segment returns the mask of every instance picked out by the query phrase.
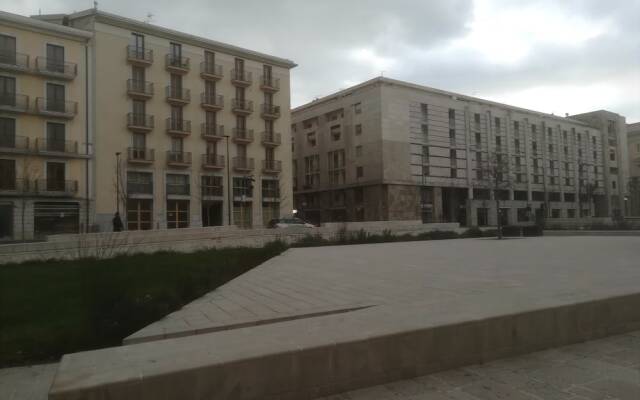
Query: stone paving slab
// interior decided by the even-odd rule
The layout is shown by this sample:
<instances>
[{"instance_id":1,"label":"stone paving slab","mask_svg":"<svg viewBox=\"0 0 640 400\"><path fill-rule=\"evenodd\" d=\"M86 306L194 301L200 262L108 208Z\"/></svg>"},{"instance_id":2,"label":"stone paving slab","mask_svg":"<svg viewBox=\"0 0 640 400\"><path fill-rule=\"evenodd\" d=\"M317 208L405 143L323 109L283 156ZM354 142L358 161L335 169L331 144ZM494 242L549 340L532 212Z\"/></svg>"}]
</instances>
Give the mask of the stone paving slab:
<instances>
[{"instance_id":1,"label":"stone paving slab","mask_svg":"<svg viewBox=\"0 0 640 400\"><path fill-rule=\"evenodd\" d=\"M317 400L489 400L505 399L546 400L640 400L640 331L564 347L462 368L376 386L321 398Z\"/></svg>"},{"instance_id":2,"label":"stone paving slab","mask_svg":"<svg viewBox=\"0 0 640 400\"><path fill-rule=\"evenodd\" d=\"M514 290L525 294L529 293L561 299L584 300L600 295L633 292L640 281L640 270L637 266L639 237L542 237L538 238L497 240L491 239L474 239L412 242L292 249L272 259L125 339L126 344L214 331L298 317L314 313L368 306L415 302L438 303L460 296ZM520 301L518 295L510 301Z\"/></svg>"},{"instance_id":3,"label":"stone paving slab","mask_svg":"<svg viewBox=\"0 0 640 400\"><path fill-rule=\"evenodd\" d=\"M59 364L57 363L51 363L22 367L8 368L0 369L0 399L5 400L46 400L48 391L50 387Z\"/></svg>"}]
</instances>

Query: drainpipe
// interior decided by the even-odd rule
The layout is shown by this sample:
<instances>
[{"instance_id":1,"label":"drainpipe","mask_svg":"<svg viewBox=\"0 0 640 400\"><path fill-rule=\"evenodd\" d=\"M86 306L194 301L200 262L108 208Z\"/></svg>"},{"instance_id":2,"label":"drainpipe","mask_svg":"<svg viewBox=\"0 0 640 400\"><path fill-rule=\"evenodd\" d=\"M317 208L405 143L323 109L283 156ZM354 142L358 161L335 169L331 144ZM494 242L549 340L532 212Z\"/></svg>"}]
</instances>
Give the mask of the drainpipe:
<instances>
[{"instance_id":1,"label":"drainpipe","mask_svg":"<svg viewBox=\"0 0 640 400\"><path fill-rule=\"evenodd\" d=\"M89 100L89 69L88 58L89 46L87 42L85 45L85 152L88 157L90 153L89 136L89 106L91 103ZM89 231L90 215L89 217L90 209L90 201L89 178L89 158L85 158L85 201L86 205L85 218L85 232L88 233Z\"/></svg>"}]
</instances>

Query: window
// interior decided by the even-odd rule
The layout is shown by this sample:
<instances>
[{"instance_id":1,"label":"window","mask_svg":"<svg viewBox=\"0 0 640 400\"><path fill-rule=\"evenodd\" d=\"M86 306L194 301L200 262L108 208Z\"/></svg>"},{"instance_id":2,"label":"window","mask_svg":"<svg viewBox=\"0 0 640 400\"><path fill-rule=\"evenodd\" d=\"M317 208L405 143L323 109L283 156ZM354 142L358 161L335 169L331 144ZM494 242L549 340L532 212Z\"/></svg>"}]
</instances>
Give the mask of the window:
<instances>
[{"instance_id":1,"label":"window","mask_svg":"<svg viewBox=\"0 0 640 400\"><path fill-rule=\"evenodd\" d=\"M576 210L574 209L567 209L567 217L570 218L576 218Z\"/></svg>"},{"instance_id":2,"label":"window","mask_svg":"<svg viewBox=\"0 0 640 400\"><path fill-rule=\"evenodd\" d=\"M496 136L495 138L496 148L499 150L501 147L502 142L502 138L500 136Z\"/></svg>"},{"instance_id":3,"label":"window","mask_svg":"<svg viewBox=\"0 0 640 400\"><path fill-rule=\"evenodd\" d=\"M449 131L449 135L450 143L451 145L455 145L455 140L456 134L455 129L450 129Z\"/></svg>"},{"instance_id":4,"label":"window","mask_svg":"<svg viewBox=\"0 0 640 400\"><path fill-rule=\"evenodd\" d=\"M61 162L46 162L46 191L65 191L65 179L66 175L65 171L66 167L65 163Z\"/></svg>"},{"instance_id":5,"label":"window","mask_svg":"<svg viewBox=\"0 0 640 400\"><path fill-rule=\"evenodd\" d=\"M610 167L610 174L618 174L618 168Z\"/></svg>"},{"instance_id":6,"label":"window","mask_svg":"<svg viewBox=\"0 0 640 400\"><path fill-rule=\"evenodd\" d=\"M244 177L233 177L233 196L241 198L244 196L244 198L253 198L253 183L251 180Z\"/></svg>"},{"instance_id":7,"label":"window","mask_svg":"<svg viewBox=\"0 0 640 400\"><path fill-rule=\"evenodd\" d=\"M424 136L427 137L429 132L428 125L426 124L422 124L421 127L421 131Z\"/></svg>"},{"instance_id":8,"label":"window","mask_svg":"<svg viewBox=\"0 0 640 400\"><path fill-rule=\"evenodd\" d=\"M344 150L337 150L328 153L328 162L329 184L334 185L339 185L345 183L345 155Z\"/></svg>"},{"instance_id":9,"label":"window","mask_svg":"<svg viewBox=\"0 0 640 400\"><path fill-rule=\"evenodd\" d=\"M136 53L136 58L142 58L144 55L145 44L145 40L144 35L136 33L132 33L131 42L132 47L135 49Z\"/></svg>"},{"instance_id":10,"label":"window","mask_svg":"<svg viewBox=\"0 0 640 400\"><path fill-rule=\"evenodd\" d=\"M450 177L453 178L457 178L457 169L455 168L451 168L450 173Z\"/></svg>"},{"instance_id":11,"label":"window","mask_svg":"<svg viewBox=\"0 0 640 400\"><path fill-rule=\"evenodd\" d=\"M428 116L428 104L422 103L421 104L421 111L424 117Z\"/></svg>"},{"instance_id":12,"label":"window","mask_svg":"<svg viewBox=\"0 0 640 400\"><path fill-rule=\"evenodd\" d=\"M552 209L551 212L551 218L560 218L561 212L561 210L559 209Z\"/></svg>"},{"instance_id":13,"label":"window","mask_svg":"<svg viewBox=\"0 0 640 400\"><path fill-rule=\"evenodd\" d=\"M127 194L153 194L153 177L152 173L148 172L143 172L127 171Z\"/></svg>"},{"instance_id":14,"label":"window","mask_svg":"<svg viewBox=\"0 0 640 400\"><path fill-rule=\"evenodd\" d=\"M515 139L514 142L515 152L518 153L520 152L520 141L519 139Z\"/></svg>"},{"instance_id":15,"label":"window","mask_svg":"<svg viewBox=\"0 0 640 400\"><path fill-rule=\"evenodd\" d=\"M499 117L495 117L494 119L495 131L499 133L501 129L501 121Z\"/></svg>"},{"instance_id":16,"label":"window","mask_svg":"<svg viewBox=\"0 0 640 400\"><path fill-rule=\"evenodd\" d=\"M127 199L126 209L127 211L127 230L148 230L152 229L153 201L152 199Z\"/></svg>"},{"instance_id":17,"label":"window","mask_svg":"<svg viewBox=\"0 0 640 400\"><path fill-rule=\"evenodd\" d=\"M488 208L478 208L477 211L477 225L480 226L487 226L488 224Z\"/></svg>"},{"instance_id":18,"label":"window","mask_svg":"<svg viewBox=\"0 0 640 400\"><path fill-rule=\"evenodd\" d=\"M339 125L333 125L335 126L331 126L330 131L333 141L337 141L340 140L341 134L341 126Z\"/></svg>"},{"instance_id":19,"label":"window","mask_svg":"<svg viewBox=\"0 0 640 400\"><path fill-rule=\"evenodd\" d=\"M361 157L362 155L362 146L360 145L355 147L355 153L356 157Z\"/></svg>"},{"instance_id":20,"label":"window","mask_svg":"<svg viewBox=\"0 0 640 400\"><path fill-rule=\"evenodd\" d=\"M11 118L2 117L0 120L0 147L9 148L16 148L16 134L15 119Z\"/></svg>"},{"instance_id":21,"label":"window","mask_svg":"<svg viewBox=\"0 0 640 400\"><path fill-rule=\"evenodd\" d=\"M320 168L319 163L319 155L313 155L304 158L305 166L305 184L304 184L306 188L310 188L318 184L319 184L319 179L320 177L319 172Z\"/></svg>"},{"instance_id":22,"label":"window","mask_svg":"<svg viewBox=\"0 0 640 400\"><path fill-rule=\"evenodd\" d=\"M481 134L480 132L476 132L475 135L475 142L477 146L480 146L481 144Z\"/></svg>"},{"instance_id":23,"label":"window","mask_svg":"<svg viewBox=\"0 0 640 400\"><path fill-rule=\"evenodd\" d=\"M15 37L4 35L0 35L0 63L15 65L17 61L16 46L16 41Z\"/></svg>"},{"instance_id":24,"label":"window","mask_svg":"<svg viewBox=\"0 0 640 400\"><path fill-rule=\"evenodd\" d=\"M356 177L358 178L362 178L363 176L363 167L361 166L357 166L356 169Z\"/></svg>"},{"instance_id":25,"label":"window","mask_svg":"<svg viewBox=\"0 0 640 400\"><path fill-rule=\"evenodd\" d=\"M563 151L564 151L564 155L567 156L568 156L568 146L564 146Z\"/></svg>"},{"instance_id":26,"label":"window","mask_svg":"<svg viewBox=\"0 0 640 400\"><path fill-rule=\"evenodd\" d=\"M357 135L361 135L362 133L362 125L360 124L356 124L355 127L355 134Z\"/></svg>"},{"instance_id":27,"label":"window","mask_svg":"<svg viewBox=\"0 0 640 400\"><path fill-rule=\"evenodd\" d=\"M280 198L280 190L279 181L270 179L262 179L262 198L265 199L265 198L278 199Z\"/></svg>"},{"instance_id":28,"label":"window","mask_svg":"<svg viewBox=\"0 0 640 400\"><path fill-rule=\"evenodd\" d=\"M182 49L181 44L171 42L170 45L170 54L169 61L170 65L175 66L181 67L182 65Z\"/></svg>"},{"instance_id":29,"label":"window","mask_svg":"<svg viewBox=\"0 0 640 400\"><path fill-rule=\"evenodd\" d=\"M519 125L519 121L514 121L513 124L513 130L515 135L519 135L520 132L519 131L520 126Z\"/></svg>"},{"instance_id":30,"label":"window","mask_svg":"<svg viewBox=\"0 0 640 400\"><path fill-rule=\"evenodd\" d=\"M189 200L167 200L167 229L186 228L189 226Z\"/></svg>"},{"instance_id":31,"label":"window","mask_svg":"<svg viewBox=\"0 0 640 400\"><path fill-rule=\"evenodd\" d=\"M609 155L610 161L614 161L616 160L616 156L614 151L611 151Z\"/></svg>"},{"instance_id":32,"label":"window","mask_svg":"<svg viewBox=\"0 0 640 400\"><path fill-rule=\"evenodd\" d=\"M48 83L46 85L46 102L45 106L47 111L64 112L66 111L65 106L65 86L60 84Z\"/></svg>"},{"instance_id":33,"label":"window","mask_svg":"<svg viewBox=\"0 0 640 400\"><path fill-rule=\"evenodd\" d=\"M354 109L354 113L357 114L361 114L362 110L361 107L361 103L357 103L353 105Z\"/></svg>"},{"instance_id":34,"label":"window","mask_svg":"<svg viewBox=\"0 0 640 400\"><path fill-rule=\"evenodd\" d=\"M47 44L46 49L46 55L47 53L46 62L46 70L59 73L65 73L65 62L64 47L56 45Z\"/></svg>"},{"instance_id":35,"label":"window","mask_svg":"<svg viewBox=\"0 0 640 400\"><path fill-rule=\"evenodd\" d=\"M531 132L534 134L538 133L537 132L537 126L534 124L532 124L531 127Z\"/></svg>"},{"instance_id":36,"label":"window","mask_svg":"<svg viewBox=\"0 0 640 400\"><path fill-rule=\"evenodd\" d=\"M65 133L65 126L63 123L59 123L47 122L46 127L47 128L46 132L47 136L46 145L46 150L49 151L65 152L66 148Z\"/></svg>"},{"instance_id":37,"label":"window","mask_svg":"<svg viewBox=\"0 0 640 400\"><path fill-rule=\"evenodd\" d=\"M422 146L422 164L429 164L429 146Z\"/></svg>"},{"instance_id":38,"label":"window","mask_svg":"<svg viewBox=\"0 0 640 400\"><path fill-rule=\"evenodd\" d=\"M201 196L218 196L220 197L224 195L223 190L223 181L221 176L210 176L206 175L201 177Z\"/></svg>"},{"instance_id":39,"label":"window","mask_svg":"<svg viewBox=\"0 0 640 400\"><path fill-rule=\"evenodd\" d=\"M179 174L166 174L166 191L167 195L190 195L189 175Z\"/></svg>"},{"instance_id":40,"label":"window","mask_svg":"<svg viewBox=\"0 0 640 400\"><path fill-rule=\"evenodd\" d=\"M548 151L549 153L553 153L554 149L553 145L551 144L549 144L548 147Z\"/></svg>"},{"instance_id":41,"label":"window","mask_svg":"<svg viewBox=\"0 0 640 400\"><path fill-rule=\"evenodd\" d=\"M614 189L615 190L617 186L616 181L611 181L611 185L612 189Z\"/></svg>"},{"instance_id":42,"label":"window","mask_svg":"<svg viewBox=\"0 0 640 400\"><path fill-rule=\"evenodd\" d=\"M455 149L451 149L449 153L450 160L454 163L457 158L457 154Z\"/></svg>"},{"instance_id":43,"label":"window","mask_svg":"<svg viewBox=\"0 0 640 400\"><path fill-rule=\"evenodd\" d=\"M527 222L529 219L529 215L530 209L528 208L518 208L517 211L517 221L520 222Z\"/></svg>"},{"instance_id":44,"label":"window","mask_svg":"<svg viewBox=\"0 0 640 400\"><path fill-rule=\"evenodd\" d=\"M450 109L448 110L448 114L450 121L450 122L455 119L455 109Z\"/></svg>"},{"instance_id":45,"label":"window","mask_svg":"<svg viewBox=\"0 0 640 400\"><path fill-rule=\"evenodd\" d=\"M597 152L595 151L593 151L593 157L594 161L597 161Z\"/></svg>"},{"instance_id":46,"label":"window","mask_svg":"<svg viewBox=\"0 0 640 400\"><path fill-rule=\"evenodd\" d=\"M563 139L566 143L567 139L568 134L566 130L563 130L562 135L563 135Z\"/></svg>"},{"instance_id":47,"label":"window","mask_svg":"<svg viewBox=\"0 0 640 400\"><path fill-rule=\"evenodd\" d=\"M15 160L4 159L0 159L0 190L16 190L16 175Z\"/></svg>"},{"instance_id":48,"label":"window","mask_svg":"<svg viewBox=\"0 0 640 400\"><path fill-rule=\"evenodd\" d=\"M317 144L315 131L313 132L311 132L307 133L307 141L310 146L313 147Z\"/></svg>"}]
</instances>

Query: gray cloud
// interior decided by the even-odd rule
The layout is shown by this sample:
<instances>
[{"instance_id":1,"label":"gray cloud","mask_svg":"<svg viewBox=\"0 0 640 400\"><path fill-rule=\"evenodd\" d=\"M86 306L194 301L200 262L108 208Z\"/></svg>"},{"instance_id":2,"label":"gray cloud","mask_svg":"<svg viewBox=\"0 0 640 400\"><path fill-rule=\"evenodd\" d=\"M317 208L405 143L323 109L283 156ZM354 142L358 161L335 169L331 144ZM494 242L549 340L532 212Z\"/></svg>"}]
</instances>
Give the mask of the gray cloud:
<instances>
[{"instance_id":1,"label":"gray cloud","mask_svg":"<svg viewBox=\"0 0 640 400\"><path fill-rule=\"evenodd\" d=\"M445 0L439 1L399 0L391 2L381 0L321 1L279 0L268 2L256 0L234 1L186 1L177 8L174 0L101 1L99 8L133 18L143 19L149 11L155 15L153 23L291 59L300 65L292 71L292 102L294 106L379 74L379 69L387 69L385 75L443 89L499 99L509 93L540 87L557 86L560 92L565 87L595 83L616 85L622 96L599 104L598 93L594 93L593 107L610 109L627 116L630 121L640 121L640 24L636 21L640 11L640 0L569 0L560 2L553 0L474 0L488 3L501 12L529 10L536 14L517 22L544 27L548 21L538 15L564 15L569 29L578 19L590 25L607 27L599 35L574 46L561 40L533 43L526 56L513 63L493 63L481 52L458 45L471 32L475 9L473 0ZM20 4L7 0L0 0L3 9L24 14L36 13L39 7L43 13L66 12L87 8L87 0L29 0ZM542 99L531 103L542 111L550 111Z\"/></svg>"}]
</instances>

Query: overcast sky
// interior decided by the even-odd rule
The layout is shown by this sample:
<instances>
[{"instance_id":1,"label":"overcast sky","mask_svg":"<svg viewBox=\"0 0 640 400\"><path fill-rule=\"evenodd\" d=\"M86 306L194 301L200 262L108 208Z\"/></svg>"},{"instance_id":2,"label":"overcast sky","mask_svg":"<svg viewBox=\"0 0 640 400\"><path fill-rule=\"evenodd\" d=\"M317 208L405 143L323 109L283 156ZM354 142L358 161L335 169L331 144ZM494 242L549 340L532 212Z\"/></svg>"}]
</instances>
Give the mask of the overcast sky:
<instances>
[{"instance_id":1,"label":"overcast sky","mask_svg":"<svg viewBox=\"0 0 640 400\"><path fill-rule=\"evenodd\" d=\"M98 8L142 21L150 11L155 24L290 59L300 65L292 71L292 105L296 106L379 75L383 72L385 76L559 115L606 109L625 115L628 122L640 122L640 0L350 0L253 0L231 1L209 0L102 0ZM1 10L23 14L74 12L92 7L92 0L0 0Z\"/></svg>"}]
</instances>

